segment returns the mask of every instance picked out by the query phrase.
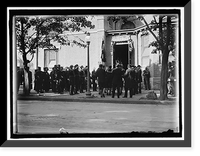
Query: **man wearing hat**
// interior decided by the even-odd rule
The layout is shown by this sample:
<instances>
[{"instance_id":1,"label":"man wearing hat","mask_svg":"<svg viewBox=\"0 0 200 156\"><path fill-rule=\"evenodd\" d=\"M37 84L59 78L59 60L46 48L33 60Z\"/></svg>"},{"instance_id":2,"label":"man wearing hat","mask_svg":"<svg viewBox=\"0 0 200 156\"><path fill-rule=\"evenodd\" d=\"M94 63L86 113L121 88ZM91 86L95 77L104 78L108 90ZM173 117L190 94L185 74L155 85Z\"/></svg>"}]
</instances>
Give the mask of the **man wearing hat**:
<instances>
[{"instance_id":1,"label":"man wearing hat","mask_svg":"<svg viewBox=\"0 0 200 156\"><path fill-rule=\"evenodd\" d=\"M75 89L74 93L77 94L79 89L79 76L80 78L79 73L79 67L77 63L74 67L74 88L75 86L74 90Z\"/></svg>"},{"instance_id":2,"label":"man wearing hat","mask_svg":"<svg viewBox=\"0 0 200 156\"><path fill-rule=\"evenodd\" d=\"M99 92L101 96L101 97L105 97L104 93L105 85L105 79L106 73L104 69L103 70L103 66L104 65L100 64L99 67L96 72L96 76L98 79Z\"/></svg>"},{"instance_id":3,"label":"man wearing hat","mask_svg":"<svg viewBox=\"0 0 200 156\"><path fill-rule=\"evenodd\" d=\"M46 92L48 92L50 87L50 76L48 72L48 67L44 67L43 70L44 68L43 77L43 90Z\"/></svg>"},{"instance_id":4,"label":"man wearing hat","mask_svg":"<svg viewBox=\"0 0 200 156\"><path fill-rule=\"evenodd\" d=\"M134 74L133 69L132 69L130 64L128 64L127 67L127 69L124 75L125 85L124 84L125 92L124 97L122 98L127 98L127 95L129 89L130 98L132 98L133 92L133 87L134 83L133 85L134 81L133 83Z\"/></svg>"},{"instance_id":5,"label":"man wearing hat","mask_svg":"<svg viewBox=\"0 0 200 156\"><path fill-rule=\"evenodd\" d=\"M115 91L117 88L117 96L119 99L120 95L120 89L122 82L123 71L122 70L120 64L116 64L116 68L114 70L113 68L112 77L113 77L112 82L112 97L113 99L115 95Z\"/></svg>"},{"instance_id":6,"label":"man wearing hat","mask_svg":"<svg viewBox=\"0 0 200 156\"><path fill-rule=\"evenodd\" d=\"M41 94L43 87L42 89L43 81L41 67L38 67L38 68L35 74L35 88L36 92L40 95L40 92Z\"/></svg>"},{"instance_id":7,"label":"man wearing hat","mask_svg":"<svg viewBox=\"0 0 200 156\"><path fill-rule=\"evenodd\" d=\"M73 65L70 65L69 72L69 79L70 91L70 95L73 95L74 93L74 72Z\"/></svg>"},{"instance_id":8,"label":"man wearing hat","mask_svg":"<svg viewBox=\"0 0 200 156\"><path fill-rule=\"evenodd\" d=\"M79 73L80 77L79 78L80 86L80 93L83 93L84 86L85 74L83 68L85 67L81 66L80 67L80 72L79 70L80 75Z\"/></svg>"},{"instance_id":9,"label":"man wearing hat","mask_svg":"<svg viewBox=\"0 0 200 156\"><path fill-rule=\"evenodd\" d=\"M137 67L137 75L138 89L138 93L141 93L141 88L142 76L142 72L141 67L139 64Z\"/></svg>"}]
</instances>

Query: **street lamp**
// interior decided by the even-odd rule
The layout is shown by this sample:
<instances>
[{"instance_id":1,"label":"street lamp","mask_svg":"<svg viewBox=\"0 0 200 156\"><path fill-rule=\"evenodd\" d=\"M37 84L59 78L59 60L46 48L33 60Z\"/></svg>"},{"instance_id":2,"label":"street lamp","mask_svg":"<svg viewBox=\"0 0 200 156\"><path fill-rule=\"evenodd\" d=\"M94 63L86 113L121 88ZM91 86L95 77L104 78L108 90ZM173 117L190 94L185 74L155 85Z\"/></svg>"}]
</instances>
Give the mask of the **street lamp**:
<instances>
[{"instance_id":1,"label":"street lamp","mask_svg":"<svg viewBox=\"0 0 200 156\"><path fill-rule=\"evenodd\" d=\"M89 50L90 38L90 34L89 31L86 35L85 40L87 44L87 67L88 65L87 72L87 88L86 97L90 97L91 96L90 87L90 81L89 66Z\"/></svg>"}]
</instances>

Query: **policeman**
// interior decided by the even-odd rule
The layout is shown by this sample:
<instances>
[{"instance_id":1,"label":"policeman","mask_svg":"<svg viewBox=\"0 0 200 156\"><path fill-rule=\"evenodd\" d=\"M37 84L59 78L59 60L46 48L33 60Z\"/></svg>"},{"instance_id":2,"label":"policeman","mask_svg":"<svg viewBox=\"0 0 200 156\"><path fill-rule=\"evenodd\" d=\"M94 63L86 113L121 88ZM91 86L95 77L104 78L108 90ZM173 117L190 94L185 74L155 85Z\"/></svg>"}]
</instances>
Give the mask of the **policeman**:
<instances>
[{"instance_id":1,"label":"policeman","mask_svg":"<svg viewBox=\"0 0 200 156\"><path fill-rule=\"evenodd\" d=\"M124 73L122 69L120 64L117 64L115 69L113 69L112 76L112 97L113 99L115 95L115 91L117 88L117 96L119 99L120 95L120 89L122 82L122 77Z\"/></svg>"},{"instance_id":2,"label":"policeman","mask_svg":"<svg viewBox=\"0 0 200 156\"><path fill-rule=\"evenodd\" d=\"M134 86L135 94L138 94L138 71L136 66L134 66L135 76L135 85Z\"/></svg>"},{"instance_id":3,"label":"policeman","mask_svg":"<svg viewBox=\"0 0 200 156\"><path fill-rule=\"evenodd\" d=\"M77 63L74 67L74 79L75 83L74 81L75 87L75 94L78 94L79 86L79 76L80 78L79 73L79 67Z\"/></svg>"},{"instance_id":4,"label":"policeman","mask_svg":"<svg viewBox=\"0 0 200 156\"><path fill-rule=\"evenodd\" d=\"M137 92L137 90L138 86L137 88L136 74L136 66L132 65L131 68L132 66L132 78L133 90L133 94L134 96Z\"/></svg>"},{"instance_id":5,"label":"policeman","mask_svg":"<svg viewBox=\"0 0 200 156\"><path fill-rule=\"evenodd\" d=\"M43 81L41 67L38 67L38 68L35 74L35 88L36 92L40 95L41 92L42 94L43 86L42 88Z\"/></svg>"},{"instance_id":6,"label":"policeman","mask_svg":"<svg viewBox=\"0 0 200 156\"><path fill-rule=\"evenodd\" d=\"M43 90L46 92L48 92L50 87L50 76L48 72L48 67L44 67L43 70L44 68L43 77Z\"/></svg>"},{"instance_id":7,"label":"policeman","mask_svg":"<svg viewBox=\"0 0 200 156\"><path fill-rule=\"evenodd\" d=\"M59 88L58 92L62 94L64 91L64 89L66 81L64 80L66 80L65 75L65 70L64 72L63 67L60 67L59 72L58 70L59 76Z\"/></svg>"},{"instance_id":8,"label":"policeman","mask_svg":"<svg viewBox=\"0 0 200 156\"><path fill-rule=\"evenodd\" d=\"M137 74L138 76L137 75L138 83L138 93L141 93L141 87L142 77L142 73L141 66L139 64L137 67L137 72L138 70Z\"/></svg>"},{"instance_id":9,"label":"policeman","mask_svg":"<svg viewBox=\"0 0 200 156\"><path fill-rule=\"evenodd\" d=\"M80 83L80 93L83 93L84 86L85 74L83 68L83 66L81 66L80 69L79 73L80 73L79 81Z\"/></svg>"},{"instance_id":10,"label":"policeman","mask_svg":"<svg viewBox=\"0 0 200 156\"><path fill-rule=\"evenodd\" d=\"M94 68L92 72L92 79L93 91L97 91L97 85L96 80L97 80L95 68Z\"/></svg>"},{"instance_id":11,"label":"policeman","mask_svg":"<svg viewBox=\"0 0 200 156\"><path fill-rule=\"evenodd\" d=\"M73 65L70 65L69 72L69 79L70 91L70 95L73 95L74 93L74 72Z\"/></svg>"},{"instance_id":12,"label":"policeman","mask_svg":"<svg viewBox=\"0 0 200 156\"><path fill-rule=\"evenodd\" d=\"M58 90L59 76L58 73L58 67L56 64L54 67L54 70L52 74L52 90L55 94Z\"/></svg>"},{"instance_id":13,"label":"policeman","mask_svg":"<svg viewBox=\"0 0 200 156\"><path fill-rule=\"evenodd\" d=\"M54 93L55 91L54 80L54 76L55 68L56 68L54 64L54 68L53 66L51 73L50 71L50 88L51 88Z\"/></svg>"},{"instance_id":14,"label":"policeman","mask_svg":"<svg viewBox=\"0 0 200 156\"><path fill-rule=\"evenodd\" d=\"M69 92L70 90L69 76L69 67L66 67L65 74L65 83L66 81L65 86L65 91Z\"/></svg>"},{"instance_id":15,"label":"policeman","mask_svg":"<svg viewBox=\"0 0 200 156\"><path fill-rule=\"evenodd\" d=\"M55 76L56 80L56 90L58 93L62 93L62 87L63 77L61 75L61 70L62 68L59 63L57 66L56 74L56 78Z\"/></svg>"}]
</instances>

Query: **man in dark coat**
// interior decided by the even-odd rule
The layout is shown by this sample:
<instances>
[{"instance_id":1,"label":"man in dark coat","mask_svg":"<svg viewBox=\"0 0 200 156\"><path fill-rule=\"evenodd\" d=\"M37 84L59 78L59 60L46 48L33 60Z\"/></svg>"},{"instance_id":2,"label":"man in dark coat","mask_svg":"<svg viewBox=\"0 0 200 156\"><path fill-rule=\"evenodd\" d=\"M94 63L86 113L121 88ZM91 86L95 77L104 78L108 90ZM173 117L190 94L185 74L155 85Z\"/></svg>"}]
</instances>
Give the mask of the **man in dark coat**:
<instances>
[{"instance_id":1,"label":"man in dark coat","mask_svg":"<svg viewBox=\"0 0 200 156\"><path fill-rule=\"evenodd\" d=\"M137 75L138 89L138 93L141 93L141 88L142 76L142 72L141 67L139 64L137 67Z\"/></svg>"},{"instance_id":2,"label":"man in dark coat","mask_svg":"<svg viewBox=\"0 0 200 156\"><path fill-rule=\"evenodd\" d=\"M66 81L65 85L65 89L68 93L70 91L70 87L69 78L69 67L66 67L65 74L65 83Z\"/></svg>"},{"instance_id":3,"label":"man in dark coat","mask_svg":"<svg viewBox=\"0 0 200 156\"><path fill-rule=\"evenodd\" d=\"M60 73L59 72L59 66L57 65L53 68L55 68L53 75L53 80L52 78L53 82L53 89L54 93L58 92L59 84Z\"/></svg>"},{"instance_id":4,"label":"man in dark coat","mask_svg":"<svg viewBox=\"0 0 200 156\"><path fill-rule=\"evenodd\" d=\"M101 96L101 97L105 97L104 93L105 83L105 75L106 77L105 73L106 75L104 68L103 70L103 65L101 64L100 63L99 67L96 72L96 76L98 79L99 92Z\"/></svg>"},{"instance_id":5,"label":"man in dark coat","mask_svg":"<svg viewBox=\"0 0 200 156\"><path fill-rule=\"evenodd\" d=\"M145 90L151 90L150 81L150 72L147 66L143 72L144 80Z\"/></svg>"},{"instance_id":6,"label":"man in dark coat","mask_svg":"<svg viewBox=\"0 0 200 156\"><path fill-rule=\"evenodd\" d=\"M41 66L40 68L39 66L35 74L35 88L36 92L40 95L40 94L43 90L43 75L41 70Z\"/></svg>"},{"instance_id":7,"label":"man in dark coat","mask_svg":"<svg viewBox=\"0 0 200 156\"><path fill-rule=\"evenodd\" d=\"M109 66L107 70L106 71L106 85L107 91L107 95L111 95L112 81L112 66Z\"/></svg>"},{"instance_id":8,"label":"man in dark coat","mask_svg":"<svg viewBox=\"0 0 200 156\"><path fill-rule=\"evenodd\" d=\"M124 75L125 85L124 84L125 91L124 98L127 98L128 89L129 90L130 98L132 98L133 93L134 79L135 74L134 73L133 69L132 69L130 64L129 66L128 64L127 69Z\"/></svg>"},{"instance_id":9,"label":"man in dark coat","mask_svg":"<svg viewBox=\"0 0 200 156\"><path fill-rule=\"evenodd\" d=\"M73 95L74 93L74 72L73 65L70 65L69 72L69 79L70 91L70 95Z\"/></svg>"},{"instance_id":10,"label":"man in dark coat","mask_svg":"<svg viewBox=\"0 0 200 156\"><path fill-rule=\"evenodd\" d=\"M59 84L58 93L62 94L63 92L64 94L65 82L66 84L65 71L63 69L63 67L60 67L59 72L58 70L59 74Z\"/></svg>"},{"instance_id":11,"label":"man in dark coat","mask_svg":"<svg viewBox=\"0 0 200 156\"><path fill-rule=\"evenodd\" d=\"M53 77L54 79L55 66L51 69L53 70L50 72L50 87L54 93L55 91L54 87L55 89L54 84L53 80L54 82Z\"/></svg>"},{"instance_id":12,"label":"man in dark coat","mask_svg":"<svg viewBox=\"0 0 200 156\"><path fill-rule=\"evenodd\" d=\"M97 80L96 76L96 72L95 69L93 69L92 74L92 81L93 91L97 91L97 85L96 80Z\"/></svg>"},{"instance_id":13,"label":"man in dark coat","mask_svg":"<svg viewBox=\"0 0 200 156\"><path fill-rule=\"evenodd\" d=\"M135 74L135 78L134 89L134 93L137 94L138 94L138 71L136 66L132 67L134 68Z\"/></svg>"},{"instance_id":14,"label":"man in dark coat","mask_svg":"<svg viewBox=\"0 0 200 156\"><path fill-rule=\"evenodd\" d=\"M48 92L50 87L50 76L48 72L48 67L44 67L43 70L44 68L43 77L43 90L46 92Z\"/></svg>"},{"instance_id":15,"label":"man in dark coat","mask_svg":"<svg viewBox=\"0 0 200 156\"><path fill-rule=\"evenodd\" d=\"M80 89L80 93L83 93L84 85L85 78L85 74L83 68L83 66L80 67L79 75L80 77L79 78L79 82L80 86L79 84Z\"/></svg>"},{"instance_id":16,"label":"man in dark coat","mask_svg":"<svg viewBox=\"0 0 200 156\"><path fill-rule=\"evenodd\" d=\"M74 90L75 94L78 94L79 86L79 76L80 78L79 71L79 67L77 63L74 67L74 82L75 92Z\"/></svg>"},{"instance_id":17,"label":"man in dark coat","mask_svg":"<svg viewBox=\"0 0 200 156\"><path fill-rule=\"evenodd\" d=\"M119 99L120 96L120 89L122 82L122 80L123 72L120 66L120 64L117 64L115 69L113 69L112 76L112 97L113 99L115 95L115 91L117 88L117 95Z\"/></svg>"}]
</instances>

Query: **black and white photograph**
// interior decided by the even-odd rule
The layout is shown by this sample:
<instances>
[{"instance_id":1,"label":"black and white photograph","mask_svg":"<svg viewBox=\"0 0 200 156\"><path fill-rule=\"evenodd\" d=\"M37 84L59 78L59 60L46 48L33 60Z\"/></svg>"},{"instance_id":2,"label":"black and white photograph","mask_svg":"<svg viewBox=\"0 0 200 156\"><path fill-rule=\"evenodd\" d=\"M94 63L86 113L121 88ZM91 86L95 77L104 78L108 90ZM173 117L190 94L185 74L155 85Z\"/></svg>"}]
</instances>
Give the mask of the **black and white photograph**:
<instances>
[{"instance_id":1,"label":"black and white photograph","mask_svg":"<svg viewBox=\"0 0 200 156\"><path fill-rule=\"evenodd\" d=\"M9 15L9 33L10 63L10 103L7 107L10 118L8 125L8 135L12 139L27 139L31 138L58 139L112 140L116 139L133 140L183 140L185 135L184 119L185 111L183 95L184 81L184 11L180 8L155 9L119 8L71 8L23 8L11 7Z\"/></svg>"}]
</instances>

